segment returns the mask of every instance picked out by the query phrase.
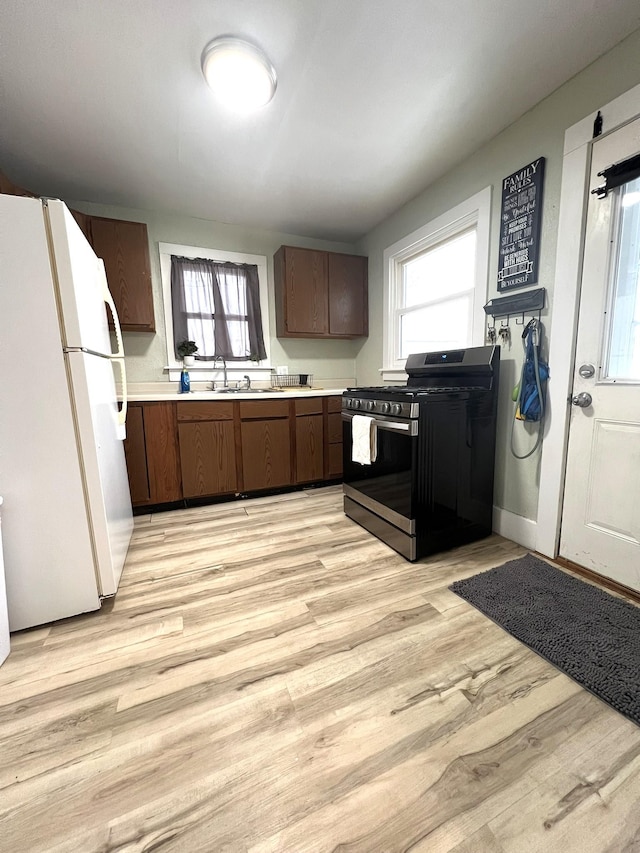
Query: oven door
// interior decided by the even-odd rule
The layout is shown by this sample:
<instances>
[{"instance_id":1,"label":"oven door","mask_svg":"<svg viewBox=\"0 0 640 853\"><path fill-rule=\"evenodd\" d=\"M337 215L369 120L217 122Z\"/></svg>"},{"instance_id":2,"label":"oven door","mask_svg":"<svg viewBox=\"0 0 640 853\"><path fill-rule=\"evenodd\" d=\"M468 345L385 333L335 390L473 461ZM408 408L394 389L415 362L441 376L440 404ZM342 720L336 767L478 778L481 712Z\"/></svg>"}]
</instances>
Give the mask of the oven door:
<instances>
[{"instance_id":1,"label":"oven door","mask_svg":"<svg viewBox=\"0 0 640 853\"><path fill-rule=\"evenodd\" d=\"M370 465L362 465L352 460L352 413L343 412L343 476L345 497L358 504L408 535L415 536L415 524L413 508L414 494L414 476L417 448L418 420L401 420L378 415L374 418L377 432L377 453L375 461Z\"/></svg>"}]
</instances>

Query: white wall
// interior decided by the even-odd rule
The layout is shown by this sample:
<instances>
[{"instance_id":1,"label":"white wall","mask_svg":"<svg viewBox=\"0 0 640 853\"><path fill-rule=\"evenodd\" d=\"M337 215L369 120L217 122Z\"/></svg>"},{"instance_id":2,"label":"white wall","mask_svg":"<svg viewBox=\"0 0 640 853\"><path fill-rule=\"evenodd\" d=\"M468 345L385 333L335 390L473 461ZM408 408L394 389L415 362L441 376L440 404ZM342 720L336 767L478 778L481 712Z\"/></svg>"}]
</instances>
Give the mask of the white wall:
<instances>
[{"instance_id":1,"label":"white wall","mask_svg":"<svg viewBox=\"0 0 640 853\"><path fill-rule=\"evenodd\" d=\"M566 129L601 106L640 82L640 34L640 29L564 85L487 144L370 232L357 246L358 252L369 255L370 337L361 348L356 361L356 373L359 384L374 384L380 381L378 370L382 365L383 255L385 248L445 212L488 185L493 185L490 268L487 300L497 295L498 242L502 179L539 156L547 157L542 224L539 285L547 288L548 306L542 317L547 335L563 334L563 330L552 328L554 288L563 287L554 278L564 134ZM509 435L514 408L509 395L519 375L522 358L522 346L519 332L512 325L513 341L511 349L503 348L496 471L495 504L500 508L529 519L537 518L540 453L522 461L514 458L509 451ZM528 427L517 424L520 435Z\"/></svg>"},{"instance_id":2,"label":"white wall","mask_svg":"<svg viewBox=\"0 0 640 853\"><path fill-rule=\"evenodd\" d=\"M127 220L145 222L148 228L156 326L156 334L124 332L124 339L129 382L150 382L167 380L168 376L163 369L167 362L158 243L163 242L263 255L267 256L269 283L269 310L271 333L271 353L273 365L289 365L290 372L312 373L315 377L343 379L355 377L355 358L362 341L276 339L273 273L273 255L281 245L294 245L343 252L354 252L354 246L342 243L333 243L281 233L240 227L224 223L159 212L96 204L82 201L66 200L72 208L94 215Z\"/></svg>"}]
</instances>

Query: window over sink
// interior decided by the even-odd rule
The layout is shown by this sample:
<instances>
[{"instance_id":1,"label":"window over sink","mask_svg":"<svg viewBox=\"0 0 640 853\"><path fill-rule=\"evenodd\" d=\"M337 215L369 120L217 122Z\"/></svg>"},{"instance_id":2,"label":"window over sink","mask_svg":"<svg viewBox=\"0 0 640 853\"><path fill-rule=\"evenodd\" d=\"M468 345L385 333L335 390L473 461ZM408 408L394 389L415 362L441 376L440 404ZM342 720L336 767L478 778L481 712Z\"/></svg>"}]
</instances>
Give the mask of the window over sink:
<instances>
[{"instance_id":1,"label":"window over sink","mask_svg":"<svg viewBox=\"0 0 640 853\"><path fill-rule=\"evenodd\" d=\"M262 361L266 356L263 338L258 272L256 264L240 264L199 258L195 259L171 255L171 286L174 341L193 340L199 345L195 361L213 361L221 355L227 361Z\"/></svg>"},{"instance_id":2,"label":"window over sink","mask_svg":"<svg viewBox=\"0 0 640 853\"><path fill-rule=\"evenodd\" d=\"M173 244L159 243L166 334L167 360L171 379L176 379L182 364L176 353L176 344L183 339L195 340L198 346L196 371L212 370L212 361L216 355L223 355L231 368L264 370L269 368L269 333L266 256ZM200 372L197 378L205 380L212 377Z\"/></svg>"}]
</instances>

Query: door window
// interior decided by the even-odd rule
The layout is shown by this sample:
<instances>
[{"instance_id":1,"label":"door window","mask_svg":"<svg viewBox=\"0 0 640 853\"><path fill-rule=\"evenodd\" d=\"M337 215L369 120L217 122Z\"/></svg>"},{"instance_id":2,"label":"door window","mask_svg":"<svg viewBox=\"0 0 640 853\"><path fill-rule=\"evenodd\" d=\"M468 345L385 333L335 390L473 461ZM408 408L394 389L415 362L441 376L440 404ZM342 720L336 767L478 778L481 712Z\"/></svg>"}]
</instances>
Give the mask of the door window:
<instances>
[{"instance_id":1,"label":"door window","mask_svg":"<svg viewBox=\"0 0 640 853\"><path fill-rule=\"evenodd\" d=\"M614 225L609 314L610 320L606 345L603 378L615 381L640 382L640 177L616 189Z\"/></svg>"}]
</instances>

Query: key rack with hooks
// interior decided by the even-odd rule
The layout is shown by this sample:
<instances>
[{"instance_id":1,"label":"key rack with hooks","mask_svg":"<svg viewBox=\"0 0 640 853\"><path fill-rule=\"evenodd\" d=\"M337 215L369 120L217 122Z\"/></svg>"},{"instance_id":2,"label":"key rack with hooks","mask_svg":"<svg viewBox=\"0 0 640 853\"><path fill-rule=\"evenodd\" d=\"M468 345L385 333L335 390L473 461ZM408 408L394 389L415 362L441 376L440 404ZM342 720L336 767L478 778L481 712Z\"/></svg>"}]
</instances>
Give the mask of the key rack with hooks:
<instances>
[{"instance_id":1,"label":"key rack with hooks","mask_svg":"<svg viewBox=\"0 0 640 853\"><path fill-rule=\"evenodd\" d=\"M499 336L503 344L510 341L511 335L510 320L514 317L516 325L525 326L525 318L536 319L540 322L541 312L545 306L546 289L543 287L521 293L491 299L484 307L485 314L493 319L493 324L488 318L487 335L488 341L494 344ZM500 324L496 330L496 319L500 319Z\"/></svg>"}]
</instances>

